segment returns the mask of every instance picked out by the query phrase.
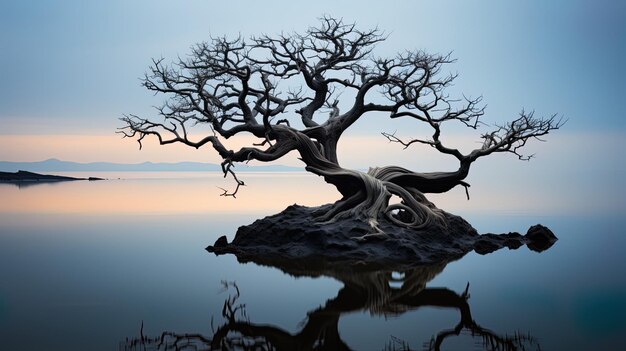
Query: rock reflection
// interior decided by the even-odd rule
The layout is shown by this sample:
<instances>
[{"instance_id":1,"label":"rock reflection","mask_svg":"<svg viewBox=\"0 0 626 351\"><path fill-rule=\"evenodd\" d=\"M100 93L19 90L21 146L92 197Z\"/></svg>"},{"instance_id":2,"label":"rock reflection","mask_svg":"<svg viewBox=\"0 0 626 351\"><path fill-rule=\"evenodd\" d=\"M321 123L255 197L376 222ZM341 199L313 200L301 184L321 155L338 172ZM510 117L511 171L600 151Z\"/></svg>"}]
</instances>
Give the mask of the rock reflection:
<instances>
[{"instance_id":1,"label":"rock reflection","mask_svg":"<svg viewBox=\"0 0 626 351\"><path fill-rule=\"evenodd\" d=\"M290 274L301 276L331 276L344 284L335 297L329 300L319 308L308 312L304 326L294 334L273 325L252 322L246 313L245 305L240 302L241 294L236 283L223 283L230 293L223 306L222 313L223 323L218 327L212 326L212 335L182 334L167 331L156 337L146 337L142 330L139 337L126 340L119 348L125 350L348 350L352 349L342 339L338 327L341 316L350 312L367 311L373 315L396 316L425 307L435 307L457 310L461 319L456 325L441 331L423 344L422 350L442 350L447 340L459 335L470 336L476 341L474 347L479 346L486 350L540 350L540 346L532 336L519 334L509 335L483 327L473 319L469 302L469 282L463 292L456 292L447 288L425 287L428 283L444 269L447 263L421 266L401 270L393 269L369 271L358 270L353 266L345 266L342 270L338 269L319 271L280 267ZM416 350L406 342L393 337L387 345L381 345L380 350Z\"/></svg>"},{"instance_id":2,"label":"rock reflection","mask_svg":"<svg viewBox=\"0 0 626 351\"><path fill-rule=\"evenodd\" d=\"M25 189L33 187L41 186L45 185L46 186L51 186L66 183L63 181L56 181L52 180L48 181L44 180L40 180L38 181L0 181L0 186L6 185L11 187L15 186L19 189Z\"/></svg>"}]
</instances>

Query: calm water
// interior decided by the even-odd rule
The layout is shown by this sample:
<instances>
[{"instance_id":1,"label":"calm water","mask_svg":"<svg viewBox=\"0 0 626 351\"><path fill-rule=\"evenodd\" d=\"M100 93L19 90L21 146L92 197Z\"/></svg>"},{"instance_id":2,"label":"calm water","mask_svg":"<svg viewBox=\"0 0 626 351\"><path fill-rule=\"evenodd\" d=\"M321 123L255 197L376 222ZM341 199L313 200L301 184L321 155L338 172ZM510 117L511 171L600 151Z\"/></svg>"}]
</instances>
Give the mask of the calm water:
<instances>
[{"instance_id":1,"label":"calm water","mask_svg":"<svg viewBox=\"0 0 626 351\"><path fill-rule=\"evenodd\" d=\"M532 224L543 223L561 239L549 250L539 254L524 247L513 251L503 250L484 256L471 253L456 262L398 273L386 272L328 277L292 277L275 268L238 263L234 257L209 255L203 248L225 233L231 240L238 226L279 211L293 202L315 205L332 200L336 195L326 185L307 175L263 174L247 175L248 186L237 200L218 197L220 181L217 175L121 175L110 175L121 180L33 185L24 188L0 183L0 350L115 350L131 346L134 338L160 336L164 330L179 335L196 333L209 337L227 322L221 311L227 298L236 296L235 287L223 288L222 281L235 282L241 294L231 305L245 304L245 317L237 313L235 319L248 329L280 336L281 341L306 343L307 332L324 333L330 341L358 350L399 349L405 344L416 350L428 349L431 340L441 337L443 350L485 349L483 341L522 339L528 349L557 350L624 350L626 330L626 246L625 219L614 216L573 216L484 210L459 212L481 232L525 231ZM468 299L462 297L469 282ZM474 324L467 323L467 310Z\"/></svg>"}]
</instances>

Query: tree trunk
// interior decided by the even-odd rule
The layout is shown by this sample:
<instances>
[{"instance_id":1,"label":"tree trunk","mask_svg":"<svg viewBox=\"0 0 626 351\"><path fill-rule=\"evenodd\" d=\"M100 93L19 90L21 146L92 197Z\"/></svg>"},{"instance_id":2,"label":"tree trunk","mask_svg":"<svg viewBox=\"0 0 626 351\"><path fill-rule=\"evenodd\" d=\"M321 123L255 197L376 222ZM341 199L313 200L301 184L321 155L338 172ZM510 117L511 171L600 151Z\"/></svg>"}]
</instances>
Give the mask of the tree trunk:
<instances>
[{"instance_id":1,"label":"tree trunk","mask_svg":"<svg viewBox=\"0 0 626 351\"><path fill-rule=\"evenodd\" d=\"M330 137L325 140L322 144L324 153L324 156L330 161L336 164L340 164L338 163L337 152L337 141L339 141L335 138Z\"/></svg>"},{"instance_id":2,"label":"tree trunk","mask_svg":"<svg viewBox=\"0 0 626 351\"><path fill-rule=\"evenodd\" d=\"M292 138L308 171L323 177L325 181L335 186L343 196L328 210L317 215L321 222L333 222L343 218L358 218L368 223L373 231L368 235L384 235L383 231L379 227L379 220L384 217L397 225L417 229L435 225L441 225L445 226L441 212L425 198L419 188L428 189L442 188L442 185L454 183L454 176L438 177L418 175L399 167L373 168L367 173L343 168L327 158L329 149L321 150L307 135L286 128L281 130L285 137ZM401 199L400 203L390 204L389 200L394 194Z\"/></svg>"}]
</instances>

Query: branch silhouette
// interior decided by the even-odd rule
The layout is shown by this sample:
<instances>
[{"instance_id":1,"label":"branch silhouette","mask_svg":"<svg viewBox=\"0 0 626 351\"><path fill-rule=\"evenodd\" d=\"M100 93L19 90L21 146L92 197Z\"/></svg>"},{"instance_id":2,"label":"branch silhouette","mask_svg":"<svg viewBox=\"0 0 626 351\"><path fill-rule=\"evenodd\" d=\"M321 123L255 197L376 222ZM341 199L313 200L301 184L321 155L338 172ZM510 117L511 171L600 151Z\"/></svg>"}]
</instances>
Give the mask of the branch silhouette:
<instances>
[{"instance_id":1,"label":"branch silhouette","mask_svg":"<svg viewBox=\"0 0 626 351\"><path fill-rule=\"evenodd\" d=\"M143 335L143 324L140 337L126 340L121 349L128 350L348 350L352 349L341 339L338 327L339 321L342 315L357 311L366 311L374 315L398 315L417 310L422 307L434 307L458 310L460 317L459 323L452 328L440 331L428 342L423 343L426 350L440 350L444 342L466 330L474 337L480 337L485 350L520 350L541 349L538 343L531 335L515 333L511 336L495 332L478 324L472 317L470 303L469 282L464 291L459 293L446 288L431 288L424 286L445 268L446 262L438 265L416 267L399 273L391 270L384 270L369 272L332 272L332 277L341 280L344 284L335 297L329 300L322 306L308 313L299 331L292 333L276 326L251 322L247 314L245 305L240 302L241 294L236 283L222 283L231 292L224 303L221 314L223 321L221 325L213 330L211 338L200 334L178 333L167 331L156 337L147 337ZM383 347L388 350L411 350L410 345L397 338L392 338L389 344ZM321 272L309 272L317 274Z\"/></svg>"},{"instance_id":2,"label":"branch silhouette","mask_svg":"<svg viewBox=\"0 0 626 351\"><path fill-rule=\"evenodd\" d=\"M563 126L564 120L555 116L540 118L523 111L519 117L482 135L482 147L466 154L444 143L442 126L455 123L476 129L484 125L481 119L486 111L481 97L452 98L447 91L458 74L445 74L446 68L455 61L450 54L432 54L419 50L408 50L391 57L377 57L374 52L377 45L388 38L379 28L363 30L340 19L324 15L317 25L304 32L254 36L248 39L219 37L194 45L190 54L169 63L163 58L155 59L141 82L146 89L167 99L157 110L157 117L149 118L128 114L121 118L123 126L117 131L125 137L136 139L141 147L145 137L153 137L162 145L178 143L195 148L210 147L221 157L224 176L232 176L236 183L234 190L223 189L220 195L236 197L244 183L235 174L234 165L238 163L276 161L291 152L298 153L307 171L322 177L337 188L342 197L326 213L319 213L319 222L333 222L353 215L370 224L372 235L384 236L377 221L383 216L400 226L419 228L443 224L441 212L423 196L427 193L444 193L457 186L470 187L465 180L474 160L495 153L511 153L524 161L533 157L523 153L523 148L531 139L538 139ZM419 172L391 165L372 169L367 173L341 167L337 154L337 146L341 137L355 122L368 114L388 118L380 123L389 124L396 118L409 118L432 129L431 139L414 138L406 141L392 133L382 133L387 139L407 147L416 144L429 145L444 155L455 157L459 163L458 170L445 172ZM230 148L225 140L243 133L254 138L249 146ZM401 204L389 204L392 195L401 197Z\"/></svg>"}]
</instances>

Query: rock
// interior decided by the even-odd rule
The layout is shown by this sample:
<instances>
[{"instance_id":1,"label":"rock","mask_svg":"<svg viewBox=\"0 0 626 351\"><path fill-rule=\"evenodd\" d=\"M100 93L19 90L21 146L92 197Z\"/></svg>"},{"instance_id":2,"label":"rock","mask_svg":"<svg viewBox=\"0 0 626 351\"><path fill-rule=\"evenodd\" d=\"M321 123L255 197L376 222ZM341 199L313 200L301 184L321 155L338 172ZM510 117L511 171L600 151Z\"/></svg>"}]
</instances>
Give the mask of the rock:
<instances>
[{"instance_id":1,"label":"rock","mask_svg":"<svg viewBox=\"0 0 626 351\"><path fill-rule=\"evenodd\" d=\"M219 237L216 241L214 245L214 247L220 248L225 247L229 244L228 243L226 236L222 235L224 236Z\"/></svg>"},{"instance_id":2,"label":"rock","mask_svg":"<svg viewBox=\"0 0 626 351\"><path fill-rule=\"evenodd\" d=\"M540 224L532 226L528 229L526 236L529 240L534 241L550 241L554 240L554 241L558 240L551 230Z\"/></svg>"},{"instance_id":3,"label":"rock","mask_svg":"<svg viewBox=\"0 0 626 351\"><path fill-rule=\"evenodd\" d=\"M538 224L530 227L525 236L527 243L528 248L534 251L540 252L545 250L551 247L558 239L551 230L542 225Z\"/></svg>"},{"instance_id":4,"label":"rock","mask_svg":"<svg viewBox=\"0 0 626 351\"><path fill-rule=\"evenodd\" d=\"M90 180L88 181L105 180L102 178L93 177L85 178L77 178L64 176L52 175L41 174L20 170L17 172L0 172L0 182L9 182L13 183L28 182L54 182L67 181Z\"/></svg>"},{"instance_id":5,"label":"rock","mask_svg":"<svg viewBox=\"0 0 626 351\"><path fill-rule=\"evenodd\" d=\"M494 252L495 251L503 247L493 240L490 240L486 238L481 238L477 240L476 240L473 247L476 253L483 255Z\"/></svg>"},{"instance_id":6,"label":"rock","mask_svg":"<svg viewBox=\"0 0 626 351\"><path fill-rule=\"evenodd\" d=\"M257 220L253 223L239 228L232 242L228 243L225 236L220 237L213 246L206 247L208 251L218 254L234 253L241 262L252 261L256 263L274 266L279 266L287 262L293 264L295 260L305 266L313 265L316 269L347 264L371 268L388 266L391 264L409 267L419 265L439 263L457 259L473 250L481 254L489 253L504 247L516 249L528 242L535 234L524 236L518 233L479 235L473 227L461 217L443 211L445 225L436 225L418 230L399 226L384 218L379 219L379 226L386 235L378 235L366 236L373 231L368 224L363 221L353 218L342 219L332 223L321 223L316 220L314 213L327 210L331 205L310 208L293 204L280 213Z\"/></svg>"}]
</instances>

